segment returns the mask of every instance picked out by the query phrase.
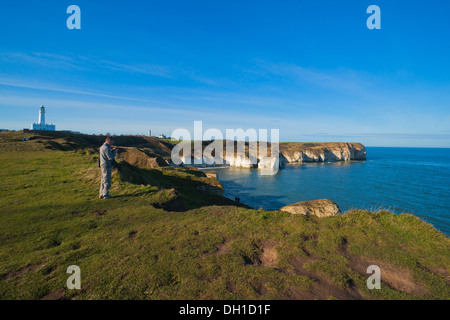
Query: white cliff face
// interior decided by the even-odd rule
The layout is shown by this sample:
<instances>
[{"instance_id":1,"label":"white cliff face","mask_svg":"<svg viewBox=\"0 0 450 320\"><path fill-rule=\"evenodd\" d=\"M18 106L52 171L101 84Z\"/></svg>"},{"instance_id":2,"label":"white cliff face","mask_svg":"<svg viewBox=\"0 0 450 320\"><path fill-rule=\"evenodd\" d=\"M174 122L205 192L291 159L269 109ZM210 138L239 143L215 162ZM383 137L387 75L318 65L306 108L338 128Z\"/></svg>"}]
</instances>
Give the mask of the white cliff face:
<instances>
[{"instance_id":1,"label":"white cliff face","mask_svg":"<svg viewBox=\"0 0 450 320\"><path fill-rule=\"evenodd\" d=\"M226 157L226 163L233 167L252 168L256 167L256 163L252 163L252 162L249 157L244 154L237 154L233 157ZM257 161L256 159L255 162Z\"/></svg>"},{"instance_id":2,"label":"white cliff face","mask_svg":"<svg viewBox=\"0 0 450 320\"><path fill-rule=\"evenodd\" d=\"M351 151L350 156L351 160L366 160L366 151L364 146L361 147L363 148L353 148L349 151Z\"/></svg>"},{"instance_id":3,"label":"white cliff face","mask_svg":"<svg viewBox=\"0 0 450 320\"><path fill-rule=\"evenodd\" d=\"M282 156L281 158L282 163L294 163L338 161L361 160L366 160L366 151L364 145L357 143L313 143L301 144L289 143L287 144L280 144L280 152Z\"/></svg>"},{"instance_id":4,"label":"white cliff face","mask_svg":"<svg viewBox=\"0 0 450 320\"><path fill-rule=\"evenodd\" d=\"M279 143L279 157L272 157L265 154L258 154L258 158L251 161L248 153L238 153L228 156L221 152L219 157L225 161L220 161L220 165L225 164L233 167L248 168L257 168L261 170L270 170L276 172L280 166L289 163L331 162L337 161L366 160L366 151L364 146L359 143L344 143ZM217 165L210 156L207 161L202 161L201 167L213 167Z\"/></svg>"}]
</instances>

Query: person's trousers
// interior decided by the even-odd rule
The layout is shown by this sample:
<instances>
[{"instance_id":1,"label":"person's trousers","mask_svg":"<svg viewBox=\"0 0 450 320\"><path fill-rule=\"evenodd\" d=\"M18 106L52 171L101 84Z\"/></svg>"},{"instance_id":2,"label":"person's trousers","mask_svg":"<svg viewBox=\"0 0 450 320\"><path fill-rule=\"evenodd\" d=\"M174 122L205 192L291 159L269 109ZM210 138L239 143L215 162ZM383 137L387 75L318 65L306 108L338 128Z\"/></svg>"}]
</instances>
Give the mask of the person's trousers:
<instances>
[{"instance_id":1,"label":"person's trousers","mask_svg":"<svg viewBox=\"0 0 450 320\"><path fill-rule=\"evenodd\" d=\"M111 183L112 167L106 166L102 166L101 169L101 180L100 193L100 197L110 197L109 192L111 185Z\"/></svg>"}]
</instances>

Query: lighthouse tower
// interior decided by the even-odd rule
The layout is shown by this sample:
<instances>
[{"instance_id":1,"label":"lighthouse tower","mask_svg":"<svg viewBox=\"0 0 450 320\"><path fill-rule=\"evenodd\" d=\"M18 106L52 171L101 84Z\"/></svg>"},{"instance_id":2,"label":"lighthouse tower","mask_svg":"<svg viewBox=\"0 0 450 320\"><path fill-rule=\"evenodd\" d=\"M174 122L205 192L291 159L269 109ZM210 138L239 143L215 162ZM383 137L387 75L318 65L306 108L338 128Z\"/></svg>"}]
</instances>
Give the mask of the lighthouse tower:
<instances>
[{"instance_id":1,"label":"lighthouse tower","mask_svg":"<svg viewBox=\"0 0 450 320\"><path fill-rule=\"evenodd\" d=\"M42 104L39 111L39 118L38 123L33 123L31 126L31 130L44 131L55 131L55 125L51 124L46 124L45 121L45 112L46 114L45 108Z\"/></svg>"},{"instance_id":2,"label":"lighthouse tower","mask_svg":"<svg viewBox=\"0 0 450 320\"><path fill-rule=\"evenodd\" d=\"M45 125L45 108L42 104L39 111L39 120L38 124L43 125Z\"/></svg>"}]
</instances>

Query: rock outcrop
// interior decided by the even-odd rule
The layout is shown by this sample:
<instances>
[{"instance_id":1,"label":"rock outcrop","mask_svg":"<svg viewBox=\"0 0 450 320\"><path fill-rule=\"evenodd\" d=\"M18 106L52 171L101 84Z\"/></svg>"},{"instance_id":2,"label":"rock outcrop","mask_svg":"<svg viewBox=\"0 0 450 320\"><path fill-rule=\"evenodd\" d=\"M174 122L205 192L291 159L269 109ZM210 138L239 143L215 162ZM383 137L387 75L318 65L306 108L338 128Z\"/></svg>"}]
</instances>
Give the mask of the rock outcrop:
<instances>
[{"instance_id":1,"label":"rock outcrop","mask_svg":"<svg viewBox=\"0 0 450 320\"><path fill-rule=\"evenodd\" d=\"M291 163L325 162L358 160L366 160L366 151L364 146L359 143L345 143L341 142L331 143L292 143L280 143L280 161L282 164Z\"/></svg>"},{"instance_id":2,"label":"rock outcrop","mask_svg":"<svg viewBox=\"0 0 450 320\"><path fill-rule=\"evenodd\" d=\"M167 161L158 155L154 154L151 149L147 149L143 148L143 149L131 147L121 147L117 158L123 160L134 166L145 169L150 169L168 166Z\"/></svg>"},{"instance_id":3,"label":"rock outcrop","mask_svg":"<svg viewBox=\"0 0 450 320\"><path fill-rule=\"evenodd\" d=\"M280 167L280 159L276 157L270 157L266 156L264 157L260 157L258 160L258 169L263 170L275 171L279 169Z\"/></svg>"},{"instance_id":4,"label":"rock outcrop","mask_svg":"<svg viewBox=\"0 0 450 320\"><path fill-rule=\"evenodd\" d=\"M337 204L329 200L325 199L319 199L321 200L304 201L295 203L281 208L280 210L288 212L293 214L310 215L315 215L319 217L335 216L341 214L341 212Z\"/></svg>"},{"instance_id":5,"label":"rock outcrop","mask_svg":"<svg viewBox=\"0 0 450 320\"><path fill-rule=\"evenodd\" d=\"M205 173L206 177L211 178L218 179L218 175L217 172L213 171L204 171L204 175Z\"/></svg>"}]
</instances>

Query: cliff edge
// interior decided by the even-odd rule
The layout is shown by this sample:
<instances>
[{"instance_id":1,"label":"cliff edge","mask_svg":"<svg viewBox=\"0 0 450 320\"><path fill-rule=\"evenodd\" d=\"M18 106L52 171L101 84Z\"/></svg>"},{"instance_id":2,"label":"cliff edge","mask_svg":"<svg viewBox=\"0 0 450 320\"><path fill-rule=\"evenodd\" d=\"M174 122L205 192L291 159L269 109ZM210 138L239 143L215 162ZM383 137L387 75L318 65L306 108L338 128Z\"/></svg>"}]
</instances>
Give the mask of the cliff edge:
<instances>
[{"instance_id":1,"label":"cliff edge","mask_svg":"<svg viewBox=\"0 0 450 320\"><path fill-rule=\"evenodd\" d=\"M366 160L366 148L360 143L329 142L325 143L309 143L287 142L285 143L280 143L280 163L283 164L290 163L325 162L341 161L360 160Z\"/></svg>"}]
</instances>

